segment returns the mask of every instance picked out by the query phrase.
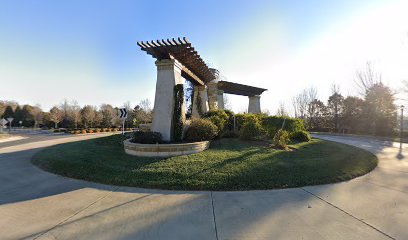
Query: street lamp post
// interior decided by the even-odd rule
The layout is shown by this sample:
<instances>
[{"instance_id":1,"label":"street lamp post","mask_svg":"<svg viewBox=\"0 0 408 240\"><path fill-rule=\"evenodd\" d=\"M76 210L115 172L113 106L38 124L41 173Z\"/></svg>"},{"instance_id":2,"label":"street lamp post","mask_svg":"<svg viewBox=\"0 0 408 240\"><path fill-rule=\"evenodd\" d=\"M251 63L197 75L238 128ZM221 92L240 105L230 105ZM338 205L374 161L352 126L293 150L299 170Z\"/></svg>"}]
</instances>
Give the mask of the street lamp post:
<instances>
[{"instance_id":1,"label":"street lamp post","mask_svg":"<svg viewBox=\"0 0 408 240\"><path fill-rule=\"evenodd\" d=\"M400 129L400 140L402 143L403 139L403 117L404 107L402 104L400 108L401 110L401 114L400 118L401 116Z\"/></svg>"}]
</instances>

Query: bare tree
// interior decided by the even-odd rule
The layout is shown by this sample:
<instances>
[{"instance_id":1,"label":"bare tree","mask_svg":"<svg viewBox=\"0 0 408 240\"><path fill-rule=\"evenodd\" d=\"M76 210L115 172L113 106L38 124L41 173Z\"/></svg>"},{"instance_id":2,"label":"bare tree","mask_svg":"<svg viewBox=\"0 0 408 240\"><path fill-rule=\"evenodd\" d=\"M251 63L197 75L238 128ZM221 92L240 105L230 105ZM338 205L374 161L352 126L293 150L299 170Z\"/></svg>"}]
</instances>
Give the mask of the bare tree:
<instances>
[{"instance_id":1,"label":"bare tree","mask_svg":"<svg viewBox=\"0 0 408 240\"><path fill-rule=\"evenodd\" d=\"M40 106L38 105L34 106L31 110L31 113L33 117L34 123L34 128L38 127L38 125L42 122L43 116L43 111L42 111Z\"/></svg>"},{"instance_id":2,"label":"bare tree","mask_svg":"<svg viewBox=\"0 0 408 240\"><path fill-rule=\"evenodd\" d=\"M333 120L331 122L333 123L334 131L338 133L339 127L339 119L344 107L344 98L340 93L340 88L338 85L334 84L332 86L332 95L329 97L327 106L327 110L328 112L331 116L329 117Z\"/></svg>"},{"instance_id":3,"label":"bare tree","mask_svg":"<svg viewBox=\"0 0 408 240\"><path fill-rule=\"evenodd\" d=\"M81 117L84 124L85 128L88 128L88 126L93 127L93 124L95 120L95 116L96 108L93 106L89 105L85 105L81 110Z\"/></svg>"},{"instance_id":4,"label":"bare tree","mask_svg":"<svg viewBox=\"0 0 408 240\"><path fill-rule=\"evenodd\" d=\"M58 128L58 123L59 123L63 120L64 116L64 112L60 109L58 107L54 106L50 111L49 117L52 122L54 122L55 126L55 128Z\"/></svg>"},{"instance_id":5,"label":"bare tree","mask_svg":"<svg viewBox=\"0 0 408 240\"><path fill-rule=\"evenodd\" d=\"M298 118L306 119L309 111L310 103L317 98L317 89L313 87L312 87L305 89L299 94L295 96L292 100L293 107L295 112L295 117L300 117Z\"/></svg>"},{"instance_id":6,"label":"bare tree","mask_svg":"<svg viewBox=\"0 0 408 240\"><path fill-rule=\"evenodd\" d=\"M225 94L223 94L224 109L229 110L233 109L232 108L229 97Z\"/></svg>"},{"instance_id":7,"label":"bare tree","mask_svg":"<svg viewBox=\"0 0 408 240\"><path fill-rule=\"evenodd\" d=\"M141 108L142 109L147 112L151 111L152 110L151 105L151 103L149 99L143 99L145 100L141 100L139 104L139 105Z\"/></svg>"},{"instance_id":8,"label":"bare tree","mask_svg":"<svg viewBox=\"0 0 408 240\"><path fill-rule=\"evenodd\" d=\"M294 116L296 118L300 117L299 114L300 114L299 111L299 107L297 101L297 96L293 96L292 99L292 104Z\"/></svg>"},{"instance_id":9,"label":"bare tree","mask_svg":"<svg viewBox=\"0 0 408 240\"><path fill-rule=\"evenodd\" d=\"M67 118L74 123L75 128L78 128L78 124L81 120L81 109L76 100L74 100L71 102L72 103L67 105L67 114L68 114Z\"/></svg>"},{"instance_id":10,"label":"bare tree","mask_svg":"<svg viewBox=\"0 0 408 240\"><path fill-rule=\"evenodd\" d=\"M408 80L404 80L403 82L403 86L404 85L402 90L403 94L408 95Z\"/></svg>"},{"instance_id":11,"label":"bare tree","mask_svg":"<svg viewBox=\"0 0 408 240\"><path fill-rule=\"evenodd\" d=\"M105 127L110 127L114 124L116 115L117 115L116 112L112 106L108 104L102 104L100 108L100 109L102 116L102 125Z\"/></svg>"},{"instance_id":12,"label":"bare tree","mask_svg":"<svg viewBox=\"0 0 408 240\"><path fill-rule=\"evenodd\" d=\"M284 102L280 102L279 105L277 112L277 114L276 115L280 117L284 117L288 116L288 112L286 110Z\"/></svg>"},{"instance_id":13,"label":"bare tree","mask_svg":"<svg viewBox=\"0 0 408 240\"><path fill-rule=\"evenodd\" d=\"M382 78L381 74L375 72L374 68L370 62L366 62L366 69L364 70L358 70L356 73L356 83L360 90L360 95L365 95L368 90L374 85L382 82Z\"/></svg>"},{"instance_id":14,"label":"bare tree","mask_svg":"<svg viewBox=\"0 0 408 240\"><path fill-rule=\"evenodd\" d=\"M95 107L94 111L95 109L94 125L95 126L101 126L103 118L103 115L101 111L98 111Z\"/></svg>"}]
</instances>

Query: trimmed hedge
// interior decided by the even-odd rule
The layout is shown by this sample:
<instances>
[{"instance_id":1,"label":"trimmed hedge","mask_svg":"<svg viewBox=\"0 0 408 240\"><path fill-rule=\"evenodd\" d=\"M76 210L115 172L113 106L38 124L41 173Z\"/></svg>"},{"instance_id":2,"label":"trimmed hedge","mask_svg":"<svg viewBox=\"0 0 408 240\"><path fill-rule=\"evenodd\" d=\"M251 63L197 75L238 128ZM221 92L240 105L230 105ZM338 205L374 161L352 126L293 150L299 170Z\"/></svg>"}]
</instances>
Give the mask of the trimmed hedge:
<instances>
[{"instance_id":1,"label":"trimmed hedge","mask_svg":"<svg viewBox=\"0 0 408 240\"><path fill-rule=\"evenodd\" d=\"M240 130L243 125L248 122L252 121L258 121L269 135L269 137L273 137L280 128L281 130L284 120L285 122L283 129L290 133L300 131L305 131L306 129L304 125L304 121L301 119L286 117L268 116L264 114L235 114L236 124L236 130Z\"/></svg>"},{"instance_id":2,"label":"trimmed hedge","mask_svg":"<svg viewBox=\"0 0 408 240\"><path fill-rule=\"evenodd\" d=\"M289 133L300 131L306 131L303 120L294 118L286 117L268 116L262 118L262 125L268 132L269 133L273 134L272 136L280 129L281 129L283 124L283 130L285 130Z\"/></svg>"},{"instance_id":3,"label":"trimmed hedge","mask_svg":"<svg viewBox=\"0 0 408 240\"><path fill-rule=\"evenodd\" d=\"M217 132L217 136L220 137L221 136L223 132L225 132L226 125L229 119L229 117L224 110L213 110L204 114L204 118L205 118L211 121L216 126L218 130Z\"/></svg>"},{"instance_id":4,"label":"trimmed hedge","mask_svg":"<svg viewBox=\"0 0 408 240\"><path fill-rule=\"evenodd\" d=\"M190 142L206 141L213 140L217 135L218 130L216 125L211 122L210 120L206 119L194 119L187 130L185 139Z\"/></svg>"},{"instance_id":5,"label":"trimmed hedge","mask_svg":"<svg viewBox=\"0 0 408 240\"><path fill-rule=\"evenodd\" d=\"M256 121L260 120L260 116L253 114L235 114L235 122L236 130L240 130L243 125L248 122Z\"/></svg>"},{"instance_id":6,"label":"trimmed hedge","mask_svg":"<svg viewBox=\"0 0 408 240\"><path fill-rule=\"evenodd\" d=\"M254 140L258 138L263 135L263 130L261 125L257 120L255 121L249 121L247 122L241 127L240 132L240 138L246 140Z\"/></svg>"},{"instance_id":7,"label":"trimmed hedge","mask_svg":"<svg viewBox=\"0 0 408 240\"><path fill-rule=\"evenodd\" d=\"M296 142L307 142L311 140L311 138L310 134L306 131L297 131L290 133L290 137L291 141Z\"/></svg>"},{"instance_id":8,"label":"trimmed hedge","mask_svg":"<svg viewBox=\"0 0 408 240\"><path fill-rule=\"evenodd\" d=\"M135 143L148 144L153 144L162 143L162 135L158 132L151 132L135 131L133 134L133 139L132 137L131 142Z\"/></svg>"}]
</instances>

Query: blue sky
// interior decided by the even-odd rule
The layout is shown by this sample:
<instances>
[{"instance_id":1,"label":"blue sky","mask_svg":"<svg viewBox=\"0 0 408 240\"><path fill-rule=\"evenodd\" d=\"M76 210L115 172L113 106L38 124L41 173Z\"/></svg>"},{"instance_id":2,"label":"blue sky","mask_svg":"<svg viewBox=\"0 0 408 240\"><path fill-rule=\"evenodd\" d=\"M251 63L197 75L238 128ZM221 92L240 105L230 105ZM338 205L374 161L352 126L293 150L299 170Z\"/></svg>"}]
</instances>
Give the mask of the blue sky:
<instances>
[{"instance_id":1,"label":"blue sky","mask_svg":"<svg viewBox=\"0 0 408 240\"><path fill-rule=\"evenodd\" d=\"M347 1L281 1L0 1L0 99L15 100L21 103L39 104L46 110L65 99L75 99L82 105L86 104L99 105L107 102L119 106L129 100L133 105L148 97L153 103L156 77L154 59L140 50L136 41L186 36L210 66L217 68L231 81L268 88L262 99L262 107L274 113L279 103L283 101L290 109L290 98L305 87L316 86L322 99L327 98L332 83L339 84L344 94L354 94L354 72L365 65L365 61L372 61L377 69L382 72L389 84L398 88L398 83L407 78L405 55L408 51L408 23L403 10L407 5L402 1L383 0ZM234 111L243 111L247 105L247 99L243 97L229 96Z\"/></svg>"}]
</instances>

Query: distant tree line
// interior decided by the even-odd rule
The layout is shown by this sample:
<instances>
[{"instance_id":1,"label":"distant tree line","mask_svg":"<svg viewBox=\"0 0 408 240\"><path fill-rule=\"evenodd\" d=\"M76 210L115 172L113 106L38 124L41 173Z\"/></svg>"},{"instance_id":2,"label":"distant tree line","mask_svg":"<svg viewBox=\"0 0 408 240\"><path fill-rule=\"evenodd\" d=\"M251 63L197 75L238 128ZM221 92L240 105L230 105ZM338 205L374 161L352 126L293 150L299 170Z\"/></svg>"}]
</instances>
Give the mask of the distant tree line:
<instances>
[{"instance_id":1,"label":"distant tree line","mask_svg":"<svg viewBox=\"0 0 408 240\"><path fill-rule=\"evenodd\" d=\"M361 97L357 96L349 96L345 97L341 94L338 86L332 85L332 94L325 103L317 98L317 90L313 88L306 89L302 92L294 97L292 102L294 110L295 117L303 119L308 129L312 131L324 131L339 132L368 134L389 136L395 134L397 126L397 107L395 103L395 94L391 89L382 82L381 75L376 74L368 62L366 70L357 72L357 84L361 91ZM281 108L277 112L284 112Z\"/></svg>"},{"instance_id":2,"label":"distant tree line","mask_svg":"<svg viewBox=\"0 0 408 240\"><path fill-rule=\"evenodd\" d=\"M59 128L76 128L115 127L122 127L122 122L118 116L118 107L114 107L109 104L102 104L98 107L90 105L86 105L82 107L75 101L70 101L65 100L64 102L51 108L49 112L44 112L40 106L20 105L14 101L0 101L0 118L13 118L12 127L36 127ZM124 106L128 111L128 116L125 122L125 127L136 127L141 123L147 123L152 121L152 109L149 99L141 100L141 103L132 108L129 102L125 103Z\"/></svg>"}]
</instances>

